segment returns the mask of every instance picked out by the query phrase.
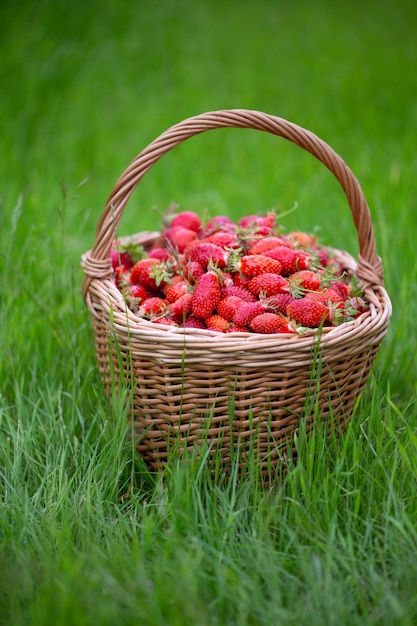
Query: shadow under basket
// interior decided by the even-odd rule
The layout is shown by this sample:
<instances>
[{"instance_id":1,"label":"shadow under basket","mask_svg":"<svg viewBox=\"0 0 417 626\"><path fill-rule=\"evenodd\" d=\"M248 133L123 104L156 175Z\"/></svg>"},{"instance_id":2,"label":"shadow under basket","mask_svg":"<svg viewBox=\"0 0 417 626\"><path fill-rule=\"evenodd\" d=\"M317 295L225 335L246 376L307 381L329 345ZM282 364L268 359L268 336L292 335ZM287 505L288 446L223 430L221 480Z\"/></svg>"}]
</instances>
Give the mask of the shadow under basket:
<instances>
[{"instance_id":1,"label":"shadow under basket","mask_svg":"<svg viewBox=\"0 0 417 626\"><path fill-rule=\"evenodd\" d=\"M319 415L321 422L343 430L351 417L354 406L368 379L380 344L387 331L391 314L391 302L384 288L382 263L377 255L370 212L359 183L342 159L325 143L312 133L290 122L258 111L228 110L205 113L185 120L167 130L139 154L122 175L112 191L98 225L94 247L83 256L84 279L83 293L92 316L98 364L106 391L126 385L132 394L130 412L137 449L150 469L155 470L164 467L173 453L180 454L202 444L208 452L208 460L217 471L227 471L236 460L244 469L248 458L256 462L257 472L270 475L282 466L303 419L307 433L315 424L314 416ZM142 177L162 155L186 139L202 132L221 127L250 128L268 132L292 141L315 156L334 174L345 192L357 232L360 252L357 262L345 251L333 250L336 257L350 273L354 273L364 286L364 297L370 308L354 320L318 331L309 331L302 335L294 334L219 333L206 330L161 325L142 319L129 309L115 284L110 258L110 250L126 204ZM132 236L148 250L160 233L142 232Z\"/></svg>"}]
</instances>

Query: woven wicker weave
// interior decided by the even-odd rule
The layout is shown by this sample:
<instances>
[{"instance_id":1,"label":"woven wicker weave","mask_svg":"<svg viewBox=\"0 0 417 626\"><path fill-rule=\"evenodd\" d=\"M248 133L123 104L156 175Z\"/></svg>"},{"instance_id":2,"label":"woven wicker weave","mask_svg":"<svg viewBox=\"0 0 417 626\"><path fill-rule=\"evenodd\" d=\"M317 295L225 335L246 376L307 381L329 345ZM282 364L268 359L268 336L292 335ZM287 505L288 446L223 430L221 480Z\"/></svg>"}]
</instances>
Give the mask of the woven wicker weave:
<instances>
[{"instance_id":1,"label":"woven wicker weave","mask_svg":"<svg viewBox=\"0 0 417 626\"><path fill-rule=\"evenodd\" d=\"M386 333L391 314L391 303L383 285L383 268L376 251L370 212L358 181L340 157L325 143L312 133L283 119L260 112L247 110L222 110L203 114L187 119L164 132L138 155L122 175L112 191L98 225L93 249L83 256L84 279L83 293L92 316L99 368L107 390L111 387L112 378L118 384L122 378L133 386L133 406L130 413L137 438L137 448L150 468L155 469L165 466L173 441L185 450L206 439L212 446L210 452L212 461L226 466L237 449L243 457L252 450L263 473L280 463L302 419L307 420L307 430L313 424L311 398L315 401L323 420L336 421L343 426L350 419L355 401L365 385L382 339ZM303 336L283 334L267 335L236 333L224 334L196 329L184 329L152 323L138 317L126 306L121 294L114 284L110 252L125 206L143 176L161 156L188 138L208 130L223 127L250 128L272 133L293 142L316 157L332 172L344 190L358 235L359 253L357 263L347 252L335 250L338 259L362 281L369 310L353 321L323 330L319 341L314 331ZM147 248L157 239L159 233L143 232L133 237Z\"/></svg>"}]
</instances>

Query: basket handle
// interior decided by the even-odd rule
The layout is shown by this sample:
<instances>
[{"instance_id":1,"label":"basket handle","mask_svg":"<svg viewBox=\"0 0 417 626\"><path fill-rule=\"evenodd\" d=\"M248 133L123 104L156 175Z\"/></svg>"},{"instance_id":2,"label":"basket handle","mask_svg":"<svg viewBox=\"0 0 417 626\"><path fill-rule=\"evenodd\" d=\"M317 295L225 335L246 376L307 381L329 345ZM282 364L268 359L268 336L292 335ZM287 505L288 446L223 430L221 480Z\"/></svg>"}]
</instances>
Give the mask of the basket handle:
<instances>
[{"instance_id":1,"label":"basket handle","mask_svg":"<svg viewBox=\"0 0 417 626\"><path fill-rule=\"evenodd\" d=\"M291 122L259 111L239 109L208 112L189 118L169 128L147 146L131 163L118 180L108 199L97 226L95 242L91 253L84 258L84 273L83 292L85 297L92 278L109 278L113 275L110 259L110 250L125 207L136 187L148 170L166 153L190 137L212 129L228 127L253 129L268 132L289 140L310 153L325 165L339 182L347 198L358 235L359 251L357 274L365 286L376 285L383 286L383 269L381 259L377 256L372 221L369 208L358 180L339 155L326 143L311 132Z\"/></svg>"}]
</instances>

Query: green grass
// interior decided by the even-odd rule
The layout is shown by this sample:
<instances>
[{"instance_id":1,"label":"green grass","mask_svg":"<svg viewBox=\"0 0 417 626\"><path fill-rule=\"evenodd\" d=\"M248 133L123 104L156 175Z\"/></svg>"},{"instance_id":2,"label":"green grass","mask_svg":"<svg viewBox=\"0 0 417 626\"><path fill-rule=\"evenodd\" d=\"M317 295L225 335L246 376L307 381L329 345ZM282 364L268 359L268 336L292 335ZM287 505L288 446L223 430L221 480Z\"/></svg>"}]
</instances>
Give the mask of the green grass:
<instances>
[{"instance_id":1,"label":"green grass","mask_svg":"<svg viewBox=\"0 0 417 626\"><path fill-rule=\"evenodd\" d=\"M127 0L77 3L3 0L0 7L0 152L0 625L43 624L251 625L414 625L417 621L417 506L416 489L417 467L417 264L415 259L417 88L417 12L412 1L352 3L218 0L134 3ZM218 486L197 460L188 470L173 461L163 480L148 473L125 440L126 420L122 399L116 394L111 405L103 395L96 366L90 317L80 294L80 255L93 244L96 223L112 186L134 156L169 125L206 110L236 107L263 110L305 126L331 144L357 174L370 204L394 314L371 380L345 436L339 440L322 432L297 442L301 460L274 489L262 490L245 480ZM250 131L220 130L193 138L167 155L147 174L124 211L121 235L156 226L159 211L173 201L184 207L236 216L274 206L287 211L297 201L299 209L286 218L285 226L308 230L318 227L323 241L357 254L356 236L343 193L323 166L296 147L272 136Z\"/></svg>"}]
</instances>

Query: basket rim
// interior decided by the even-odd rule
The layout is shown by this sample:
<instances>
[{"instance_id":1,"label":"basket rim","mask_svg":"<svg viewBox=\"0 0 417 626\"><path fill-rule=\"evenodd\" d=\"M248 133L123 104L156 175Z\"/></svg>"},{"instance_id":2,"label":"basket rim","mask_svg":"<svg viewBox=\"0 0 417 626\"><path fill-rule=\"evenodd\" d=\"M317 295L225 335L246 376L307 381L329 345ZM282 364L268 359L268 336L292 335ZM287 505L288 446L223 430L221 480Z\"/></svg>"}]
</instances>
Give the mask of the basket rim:
<instances>
[{"instance_id":1,"label":"basket rim","mask_svg":"<svg viewBox=\"0 0 417 626\"><path fill-rule=\"evenodd\" d=\"M181 344L203 343L207 347L230 346L234 351L240 340L242 350L258 349L260 345L266 348L273 347L278 350L281 344L292 349L309 349L320 340L322 348L345 340L351 335L366 328L381 327L386 328L392 313L392 304L386 289L381 285L365 286L364 296L371 308L353 320L335 326L318 329L306 329L301 333L278 333L264 334L249 332L239 332L221 333L207 329L192 328L161 324L141 318L129 307L123 295L116 286L113 279L104 276L91 278L90 295L94 291L96 299L100 300L100 305L112 318L115 329L122 333L125 329L132 335L140 335L156 342L161 341L174 345ZM141 231L141 232L121 237L121 241L133 241L145 244L154 240L161 234L157 231ZM345 267L355 273L358 264L349 252L326 246L324 248L334 253L336 258L342 258ZM85 270L91 260L91 249L82 255L82 264ZM98 316L95 306L89 306L93 316Z\"/></svg>"}]
</instances>

